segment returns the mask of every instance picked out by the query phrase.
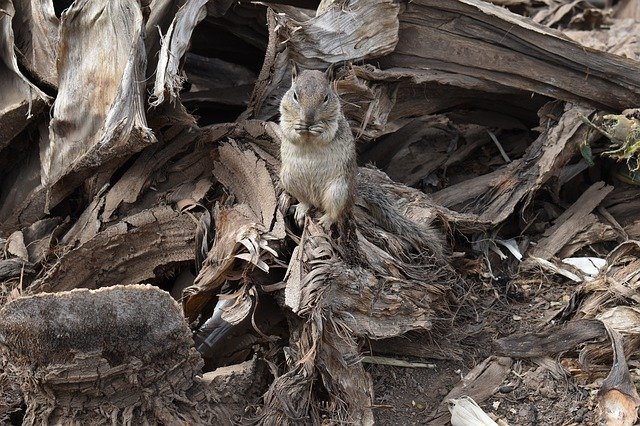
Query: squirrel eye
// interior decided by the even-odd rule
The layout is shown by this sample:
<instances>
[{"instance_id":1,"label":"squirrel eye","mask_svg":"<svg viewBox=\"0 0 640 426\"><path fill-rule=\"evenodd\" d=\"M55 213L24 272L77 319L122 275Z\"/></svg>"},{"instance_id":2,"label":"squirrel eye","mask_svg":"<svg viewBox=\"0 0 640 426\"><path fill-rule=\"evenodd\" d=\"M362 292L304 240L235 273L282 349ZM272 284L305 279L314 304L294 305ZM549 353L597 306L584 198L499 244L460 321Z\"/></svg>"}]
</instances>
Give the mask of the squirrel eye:
<instances>
[{"instance_id":1,"label":"squirrel eye","mask_svg":"<svg viewBox=\"0 0 640 426\"><path fill-rule=\"evenodd\" d=\"M293 93L293 97L294 101L298 102L298 98L297 93L295 90Z\"/></svg>"},{"instance_id":2,"label":"squirrel eye","mask_svg":"<svg viewBox=\"0 0 640 426\"><path fill-rule=\"evenodd\" d=\"M324 99L324 103L327 103L329 99L329 94L327 93Z\"/></svg>"}]
</instances>

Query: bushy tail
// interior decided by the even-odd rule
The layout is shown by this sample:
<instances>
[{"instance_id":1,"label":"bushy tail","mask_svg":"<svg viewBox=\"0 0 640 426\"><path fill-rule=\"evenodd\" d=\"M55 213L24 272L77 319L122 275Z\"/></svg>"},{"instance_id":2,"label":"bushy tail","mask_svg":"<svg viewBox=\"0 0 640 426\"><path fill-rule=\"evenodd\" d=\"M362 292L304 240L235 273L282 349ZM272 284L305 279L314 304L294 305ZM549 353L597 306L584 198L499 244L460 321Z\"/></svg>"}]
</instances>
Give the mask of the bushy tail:
<instances>
[{"instance_id":1,"label":"bushy tail","mask_svg":"<svg viewBox=\"0 0 640 426\"><path fill-rule=\"evenodd\" d=\"M428 224L423 224L412 221L402 214L390 200L390 196L376 183L366 181L362 179L358 179L358 193L361 203L368 211L377 224L387 231L402 237L415 247L419 251L426 249L430 250L432 254L439 258L443 258L445 250L445 239L442 233Z\"/></svg>"}]
</instances>

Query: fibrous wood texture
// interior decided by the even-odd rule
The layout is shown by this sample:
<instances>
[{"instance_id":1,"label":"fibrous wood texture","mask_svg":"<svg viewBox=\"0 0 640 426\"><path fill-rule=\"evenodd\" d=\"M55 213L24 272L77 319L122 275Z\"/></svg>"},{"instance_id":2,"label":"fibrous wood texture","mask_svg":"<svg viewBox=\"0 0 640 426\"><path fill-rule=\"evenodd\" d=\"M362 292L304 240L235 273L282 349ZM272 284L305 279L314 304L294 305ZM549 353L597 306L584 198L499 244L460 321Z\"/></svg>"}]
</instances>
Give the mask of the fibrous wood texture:
<instances>
[{"instance_id":1,"label":"fibrous wood texture","mask_svg":"<svg viewBox=\"0 0 640 426\"><path fill-rule=\"evenodd\" d=\"M76 2L64 13L61 21L57 60L58 80L58 95L53 105L53 112L49 128L49 145L41 151L42 165L41 179L49 192L49 205L55 205L77 185L96 171L99 165L110 164L113 171L121 161L156 140L147 125L144 110L144 78L146 59L142 37L143 21L140 6L134 2L81 2Z\"/></svg>"},{"instance_id":2,"label":"fibrous wood texture","mask_svg":"<svg viewBox=\"0 0 640 426\"><path fill-rule=\"evenodd\" d=\"M14 30L12 26L12 20L15 15L15 9L13 3L9 0L0 3L0 9L3 13L0 17L0 29L2 37L0 44L0 78L2 82L2 95L0 105L0 149L5 148L12 139L28 124L33 112L40 110L49 99L40 89L25 77L19 68L14 48Z\"/></svg>"},{"instance_id":3,"label":"fibrous wood texture","mask_svg":"<svg viewBox=\"0 0 640 426\"><path fill-rule=\"evenodd\" d=\"M0 368L0 420L26 423L301 424L448 424L450 402L473 401L513 424L525 424L518 401L542 399L541 384L525 394L535 372L571 382L576 406L561 407L562 397L536 411L537 424L634 423L640 400L635 389L639 323L637 286L640 228L637 161L640 88L637 10L630 1L601 3L517 0L325 0L252 2L247 0L53 1L0 0L0 307L0 340L5 361ZM348 219L328 231L318 225L319 212L311 211L302 228L293 223L291 201L278 185L280 130L277 124L279 101L291 82L291 62L305 69L332 69L333 83L357 144L360 180L380 192L381 205L418 227L432 227L447 243L391 232L377 220L362 190ZM438 389L415 391L399 403L371 363L378 355L429 358L439 366L423 380ZM589 407L581 420L567 417L578 408ZM400 365L431 365L403 360Z\"/></svg>"},{"instance_id":4,"label":"fibrous wood texture","mask_svg":"<svg viewBox=\"0 0 640 426\"><path fill-rule=\"evenodd\" d=\"M12 3L16 11L13 26L15 30L14 38L17 49L24 61L21 65L26 66L31 72L36 74L38 82L42 82L55 87L57 83L56 54L58 39L59 20L55 13L53 2L45 0L33 2L26 0L19 0Z\"/></svg>"},{"instance_id":5,"label":"fibrous wood texture","mask_svg":"<svg viewBox=\"0 0 640 426\"><path fill-rule=\"evenodd\" d=\"M224 411L207 404L199 405L198 401L214 402L197 378L202 361L192 345L189 331L183 320L178 305L165 293L151 286L132 285L111 287L95 291L77 290L67 293L47 294L16 300L4 308L0 339L11 355L12 360L9 366L20 382L28 405L23 424L60 424L78 422L85 424L124 423L225 423ZM36 369L27 366L35 362Z\"/></svg>"},{"instance_id":6,"label":"fibrous wood texture","mask_svg":"<svg viewBox=\"0 0 640 426\"><path fill-rule=\"evenodd\" d=\"M619 109L638 104L640 80L633 61L613 55L604 55L573 42L559 33L529 21L525 21L504 9L494 7L480 0L440 0L436 1L418 0L409 3L401 18L402 36L393 54L382 62L385 66L424 69L426 74L436 75L440 73L467 76L566 100L579 101ZM418 43L414 40L428 40L428 47Z\"/></svg>"}]
</instances>

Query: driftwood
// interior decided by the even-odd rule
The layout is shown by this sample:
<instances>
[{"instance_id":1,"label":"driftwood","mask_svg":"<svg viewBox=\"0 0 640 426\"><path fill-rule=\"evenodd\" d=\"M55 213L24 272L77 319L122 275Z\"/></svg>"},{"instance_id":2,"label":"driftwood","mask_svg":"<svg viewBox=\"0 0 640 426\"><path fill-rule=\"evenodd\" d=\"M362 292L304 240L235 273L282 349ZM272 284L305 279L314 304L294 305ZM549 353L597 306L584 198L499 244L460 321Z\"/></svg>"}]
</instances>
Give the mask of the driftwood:
<instances>
[{"instance_id":1,"label":"driftwood","mask_svg":"<svg viewBox=\"0 0 640 426\"><path fill-rule=\"evenodd\" d=\"M76 1L65 6L51 1L0 0L0 307L0 339L5 361L0 372L0 419L27 424L73 422L87 423L266 424L385 423L375 381L361 361L363 354L430 358L440 362L474 362L460 384L431 393L432 402L419 421L447 424L449 400L471 397L487 407L520 358L556 373L602 380L592 418L632 425L639 402L630 365L640 344L637 281L640 229L637 164L640 83L637 23L621 19L639 17L632 1L619 1L612 10L579 1L548 4L526 0L475 0L201 1ZM279 152L278 103L289 85L292 60L304 68L333 68L334 83L357 143L360 176L385 192L390 206L414 222L439 228L448 236L444 258L433 253L433 243L387 232L358 202L347 220L331 230L321 229L314 211L301 229L292 222L289 197L278 186ZM530 297L531 284L566 289L568 297L543 316L515 315L510 297ZM504 306L536 333L516 333L490 321ZM486 326L493 342L470 349L479 329ZM632 124L616 128L612 118ZM561 368L550 357L565 360Z\"/></svg>"}]
</instances>

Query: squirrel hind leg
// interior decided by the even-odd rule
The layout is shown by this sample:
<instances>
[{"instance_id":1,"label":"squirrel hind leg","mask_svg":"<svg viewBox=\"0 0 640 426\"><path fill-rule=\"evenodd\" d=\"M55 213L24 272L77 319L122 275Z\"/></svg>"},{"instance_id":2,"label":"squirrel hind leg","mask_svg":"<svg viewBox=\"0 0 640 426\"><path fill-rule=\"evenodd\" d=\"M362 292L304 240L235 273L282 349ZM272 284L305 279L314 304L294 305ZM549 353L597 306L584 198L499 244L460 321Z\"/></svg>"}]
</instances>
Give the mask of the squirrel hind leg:
<instances>
[{"instance_id":1,"label":"squirrel hind leg","mask_svg":"<svg viewBox=\"0 0 640 426\"><path fill-rule=\"evenodd\" d=\"M311 207L309 204L302 202L297 203L295 206L294 218L297 225L301 228L304 226L305 217L307 213Z\"/></svg>"},{"instance_id":2,"label":"squirrel hind leg","mask_svg":"<svg viewBox=\"0 0 640 426\"><path fill-rule=\"evenodd\" d=\"M352 190L351 192L347 182L343 180L338 180L329 185L323 194L322 205L324 212L320 219L321 225L326 229L330 228L331 224L335 223L344 215L347 208L353 197Z\"/></svg>"}]
</instances>

